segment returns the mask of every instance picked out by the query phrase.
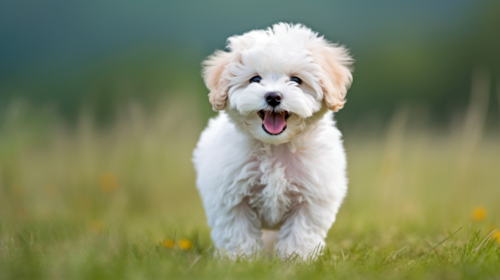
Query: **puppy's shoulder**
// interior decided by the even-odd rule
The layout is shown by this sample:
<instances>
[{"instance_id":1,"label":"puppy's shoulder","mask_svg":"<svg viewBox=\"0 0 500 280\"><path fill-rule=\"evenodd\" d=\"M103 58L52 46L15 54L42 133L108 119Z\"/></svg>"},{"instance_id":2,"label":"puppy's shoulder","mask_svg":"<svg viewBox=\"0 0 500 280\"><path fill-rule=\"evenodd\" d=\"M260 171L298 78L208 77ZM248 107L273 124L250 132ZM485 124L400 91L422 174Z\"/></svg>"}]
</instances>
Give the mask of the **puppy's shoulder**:
<instances>
[{"instance_id":1,"label":"puppy's shoulder","mask_svg":"<svg viewBox=\"0 0 500 280\"><path fill-rule=\"evenodd\" d=\"M242 134L238 132L235 126L224 112L220 112L219 115L209 120L208 125L201 134L200 138L194 151L194 159L195 164L207 161L212 161L217 158L220 159L222 154L229 154L226 152L231 150L235 151L239 150L238 144Z\"/></svg>"},{"instance_id":2,"label":"puppy's shoulder","mask_svg":"<svg viewBox=\"0 0 500 280\"><path fill-rule=\"evenodd\" d=\"M233 123L231 123L226 113L222 112L218 112L220 113L215 117L210 119L207 126L202 133L198 142L198 146L204 143L209 143L215 141L218 139L227 137L227 136L236 132L236 129Z\"/></svg>"}]
</instances>

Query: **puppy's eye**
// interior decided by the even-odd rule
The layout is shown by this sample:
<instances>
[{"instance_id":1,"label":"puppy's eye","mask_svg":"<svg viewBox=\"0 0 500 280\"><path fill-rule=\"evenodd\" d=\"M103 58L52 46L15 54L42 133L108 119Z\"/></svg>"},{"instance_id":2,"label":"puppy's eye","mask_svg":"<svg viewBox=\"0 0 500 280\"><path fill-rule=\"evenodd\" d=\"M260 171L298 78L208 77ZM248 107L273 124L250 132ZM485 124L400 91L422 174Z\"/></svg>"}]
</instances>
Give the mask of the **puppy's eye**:
<instances>
[{"instance_id":1,"label":"puppy's eye","mask_svg":"<svg viewBox=\"0 0 500 280\"><path fill-rule=\"evenodd\" d=\"M293 76L295 77L291 77L290 80L290 81L295 82L299 85L303 82L302 81L300 78Z\"/></svg>"},{"instance_id":2,"label":"puppy's eye","mask_svg":"<svg viewBox=\"0 0 500 280\"><path fill-rule=\"evenodd\" d=\"M255 76L250 79L250 83L260 83L261 79L261 77L259 76Z\"/></svg>"}]
</instances>

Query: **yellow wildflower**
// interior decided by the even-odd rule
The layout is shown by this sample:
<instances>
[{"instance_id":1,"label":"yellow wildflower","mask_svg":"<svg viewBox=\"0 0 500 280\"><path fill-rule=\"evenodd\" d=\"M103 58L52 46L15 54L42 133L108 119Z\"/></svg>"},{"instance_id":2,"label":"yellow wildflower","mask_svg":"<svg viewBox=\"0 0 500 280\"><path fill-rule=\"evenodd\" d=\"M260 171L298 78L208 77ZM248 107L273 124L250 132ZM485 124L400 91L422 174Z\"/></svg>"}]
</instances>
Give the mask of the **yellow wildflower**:
<instances>
[{"instance_id":1,"label":"yellow wildflower","mask_svg":"<svg viewBox=\"0 0 500 280\"><path fill-rule=\"evenodd\" d=\"M496 242L500 244L500 230L499 232L498 230L494 232L491 236L492 241L496 240Z\"/></svg>"},{"instance_id":2,"label":"yellow wildflower","mask_svg":"<svg viewBox=\"0 0 500 280\"><path fill-rule=\"evenodd\" d=\"M118 187L119 183L117 177L113 174L108 172L100 175L98 180L100 188L104 191L110 193L114 192Z\"/></svg>"},{"instance_id":3,"label":"yellow wildflower","mask_svg":"<svg viewBox=\"0 0 500 280\"><path fill-rule=\"evenodd\" d=\"M486 218L487 214L487 209L481 206L476 206L472 211L471 215L473 220L477 222L482 221Z\"/></svg>"},{"instance_id":4,"label":"yellow wildflower","mask_svg":"<svg viewBox=\"0 0 500 280\"><path fill-rule=\"evenodd\" d=\"M180 239L178 244L180 248L184 250L188 250L192 248L193 246L192 242L186 239Z\"/></svg>"},{"instance_id":5,"label":"yellow wildflower","mask_svg":"<svg viewBox=\"0 0 500 280\"><path fill-rule=\"evenodd\" d=\"M168 248L172 248L174 247L174 243L173 240L170 240L169 239L165 240L162 244L164 247Z\"/></svg>"}]
</instances>

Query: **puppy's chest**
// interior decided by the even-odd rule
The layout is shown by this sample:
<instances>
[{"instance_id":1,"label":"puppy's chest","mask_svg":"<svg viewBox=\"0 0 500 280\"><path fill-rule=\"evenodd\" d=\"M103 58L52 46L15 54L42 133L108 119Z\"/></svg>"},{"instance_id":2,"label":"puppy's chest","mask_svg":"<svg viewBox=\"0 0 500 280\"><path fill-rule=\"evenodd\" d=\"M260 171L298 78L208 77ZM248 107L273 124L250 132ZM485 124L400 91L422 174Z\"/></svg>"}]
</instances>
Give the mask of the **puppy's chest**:
<instances>
[{"instance_id":1,"label":"puppy's chest","mask_svg":"<svg viewBox=\"0 0 500 280\"><path fill-rule=\"evenodd\" d=\"M254 209L261 219L264 228L275 228L281 225L286 214L293 205L301 200L300 190L295 179L293 161L288 158L272 157L256 159L258 170L255 174L254 183L250 188L250 193L248 197L250 205Z\"/></svg>"}]
</instances>

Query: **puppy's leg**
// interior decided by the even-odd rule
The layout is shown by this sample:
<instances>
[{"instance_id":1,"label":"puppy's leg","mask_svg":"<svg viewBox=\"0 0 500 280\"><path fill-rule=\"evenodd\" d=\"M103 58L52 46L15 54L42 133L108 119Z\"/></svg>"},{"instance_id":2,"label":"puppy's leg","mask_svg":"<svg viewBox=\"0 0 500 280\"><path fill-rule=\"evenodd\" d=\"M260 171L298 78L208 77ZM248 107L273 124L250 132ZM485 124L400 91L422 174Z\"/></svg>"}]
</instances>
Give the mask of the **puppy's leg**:
<instances>
[{"instance_id":1,"label":"puppy's leg","mask_svg":"<svg viewBox=\"0 0 500 280\"><path fill-rule=\"evenodd\" d=\"M281 229L279 237L279 241L276 247L281 258L286 258L291 256L297 254L304 259L317 256L321 251L325 244L324 240L330 227L334 223L336 212L341 203L337 202L328 203L324 202L315 204L303 203L297 205L287 218Z\"/></svg>"},{"instance_id":2,"label":"puppy's leg","mask_svg":"<svg viewBox=\"0 0 500 280\"><path fill-rule=\"evenodd\" d=\"M262 241L260 237L261 233L260 228L261 224L256 213L251 208L246 201L242 201L241 203L234 207L227 209L221 208L218 212L211 234L215 244L221 253L227 253L232 259L239 255L244 255L249 256L259 252L263 247Z\"/></svg>"},{"instance_id":3,"label":"puppy's leg","mask_svg":"<svg viewBox=\"0 0 500 280\"><path fill-rule=\"evenodd\" d=\"M261 236L266 254L270 257L272 256L273 250L275 246L279 239L279 231L269 230L262 230L262 236Z\"/></svg>"}]
</instances>

